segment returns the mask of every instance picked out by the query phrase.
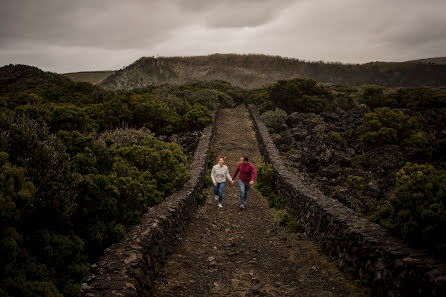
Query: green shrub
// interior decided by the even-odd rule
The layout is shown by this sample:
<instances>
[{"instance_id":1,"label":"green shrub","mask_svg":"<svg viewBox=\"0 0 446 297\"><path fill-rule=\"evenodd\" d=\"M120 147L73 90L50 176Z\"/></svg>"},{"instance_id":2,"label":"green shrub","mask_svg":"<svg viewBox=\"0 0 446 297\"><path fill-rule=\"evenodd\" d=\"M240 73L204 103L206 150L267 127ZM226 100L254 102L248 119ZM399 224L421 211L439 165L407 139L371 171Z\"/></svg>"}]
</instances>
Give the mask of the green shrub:
<instances>
[{"instance_id":1,"label":"green shrub","mask_svg":"<svg viewBox=\"0 0 446 297\"><path fill-rule=\"evenodd\" d=\"M273 112L273 110L269 110L263 113L261 116L262 121L265 123L266 127L276 130L286 122L287 116L286 112L280 109L276 108Z\"/></svg>"},{"instance_id":2,"label":"green shrub","mask_svg":"<svg viewBox=\"0 0 446 297\"><path fill-rule=\"evenodd\" d=\"M431 150L431 146L429 142L427 134L418 128L418 123L416 119L407 115L400 109L392 109L385 107L383 108L377 108L374 112L368 113L364 116L362 125L359 128L361 132L360 140L366 149L368 149L382 145L389 144L394 144L415 146L422 150L427 152Z\"/></svg>"},{"instance_id":3,"label":"green shrub","mask_svg":"<svg viewBox=\"0 0 446 297\"><path fill-rule=\"evenodd\" d=\"M61 296L55 284L63 290L67 287L71 279L83 279L88 273L89 266L85 261L83 240L72 234L64 234L60 227L48 222L45 227L44 222L33 220L34 213L39 212L38 205L34 205L37 188L27 178L24 168L14 166L9 163L8 153L0 152L1 165L0 170L0 238L0 287L6 291L3 295L32 296ZM76 296L80 293L78 289L73 289L70 294L64 296ZM58 231L46 229L55 227Z\"/></svg>"},{"instance_id":4,"label":"green shrub","mask_svg":"<svg viewBox=\"0 0 446 297\"><path fill-rule=\"evenodd\" d=\"M300 229L300 225L295 218L284 209L278 209L274 211L274 214L278 221L280 226L286 226L292 230L294 232L298 232Z\"/></svg>"},{"instance_id":5,"label":"green shrub","mask_svg":"<svg viewBox=\"0 0 446 297\"><path fill-rule=\"evenodd\" d=\"M364 166L364 165L367 161L367 156L364 154L360 154L362 155L355 155L352 159L351 164L352 162L352 167L356 169Z\"/></svg>"},{"instance_id":6,"label":"green shrub","mask_svg":"<svg viewBox=\"0 0 446 297\"><path fill-rule=\"evenodd\" d=\"M415 110L421 110L431 108L442 108L446 107L446 94L444 90L418 87L416 88L408 88L400 89L393 93L391 95L395 102L398 102L400 107Z\"/></svg>"},{"instance_id":7,"label":"green shrub","mask_svg":"<svg viewBox=\"0 0 446 297\"><path fill-rule=\"evenodd\" d=\"M415 245L427 247L443 257L446 255L446 172L442 170L438 170L428 164L422 165L407 163L402 169L397 172L395 190L393 195L388 204L384 205L375 212L371 218L373 221L378 223L395 234Z\"/></svg>"},{"instance_id":8,"label":"green shrub","mask_svg":"<svg viewBox=\"0 0 446 297\"><path fill-rule=\"evenodd\" d=\"M206 107L200 104L194 104L186 113L184 116L184 121L186 126L191 130L201 130L205 127L212 122L212 115L210 110Z\"/></svg>"},{"instance_id":9,"label":"green shrub","mask_svg":"<svg viewBox=\"0 0 446 297\"><path fill-rule=\"evenodd\" d=\"M106 144L107 141L112 141L113 144L118 147L132 146L137 144L146 137L153 136L153 133L149 129L145 128L139 129L121 129L107 130L99 135L98 140Z\"/></svg>"},{"instance_id":10,"label":"green shrub","mask_svg":"<svg viewBox=\"0 0 446 297\"><path fill-rule=\"evenodd\" d=\"M338 132L334 132L329 135L329 137L330 141L334 143L340 143L342 139L339 133Z\"/></svg>"},{"instance_id":11,"label":"green shrub","mask_svg":"<svg viewBox=\"0 0 446 297\"><path fill-rule=\"evenodd\" d=\"M270 193L267 197L268 204L270 208L283 209L284 209L284 203L281 197L273 193Z\"/></svg>"},{"instance_id":12,"label":"green shrub","mask_svg":"<svg viewBox=\"0 0 446 297\"><path fill-rule=\"evenodd\" d=\"M274 181L274 175L273 171L272 166L271 164L262 163L257 166L257 172L256 187L261 193L264 197L268 197L269 196L273 193Z\"/></svg>"},{"instance_id":13,"label":"green shrub","mask_svg":"<svg viewBox=\"0 0 446 297\"><path fill-rule=\"evenodd\" d=\"M309 79L296 78L291 80L280 80L267 88L266 102L269 102L276 107L284 110L289 113L296 112L312 112L319 113L328 108L333 101L333 96L328 89L316 83L316 81Z\"/></svg>"},{"instance_id":14,"label":"green shrub","mask_svg":"<svg viewBox=\"0 0 446 297\"><path fill-rule=\"evenodd\" d=\"M287 157L288 156L293 155L300 155L301 153L301 149L302 149L300 145L294 148L292 148L286 152Z\"/></svg>"},{"instance_id":15,"label":"green shrub","mask_svg":"<svg viewBox=\"0 0 446 297\"><path fill-rule=\"evenodd\" d=\"M344 181L344 186L351 190L356 191L363 191L364 189L364 181L363 177L359 176L348 175L348 176L345 182Z\"/></svg>"},{"instance_id":16,"label":"green shrub","mask_svg":"<svg viewBox=\"0 0 446 297\"><path fill-rule=\"evenodd\" d=\"M41 127L34 121L24 116L17 115L10 113L0 113L0 129L5 133L3 139L5 147L0 148L8 153L11 163L26 168L28 178L37 188L34 204L35 210L34 214L37 221L52 221L57 225L59 225L72 215L75 210L76 187L80 178L78 174L72 171L70 167L70 157L65 151L64 145L57 139L55 135L49 133L47 127Z\"/></svg>"},{"instance_id":17,"label":"green shrub","mask_svg":"<svg viewBox=\"0 0 446 297\"><path fill-rule=\"evenodd\" d=\"M384 89L380 87L367 87L363 92L361 101L370 107L374 109L374 108L385 107L397 107L397 103L393 98L389 96L384 94Z\"/></svg>"},{"instance_id":18,"label":"green shrub","mask_svg":"<svg viewBox=\"0 0 446 297\"><path fill-rule=\"evenodd\" d=\"M196 196L196 200L199 205L201 205L205 204L206 201L208 197L205 190L201 192L201 193Z\"/></svg>"}]
</instances>

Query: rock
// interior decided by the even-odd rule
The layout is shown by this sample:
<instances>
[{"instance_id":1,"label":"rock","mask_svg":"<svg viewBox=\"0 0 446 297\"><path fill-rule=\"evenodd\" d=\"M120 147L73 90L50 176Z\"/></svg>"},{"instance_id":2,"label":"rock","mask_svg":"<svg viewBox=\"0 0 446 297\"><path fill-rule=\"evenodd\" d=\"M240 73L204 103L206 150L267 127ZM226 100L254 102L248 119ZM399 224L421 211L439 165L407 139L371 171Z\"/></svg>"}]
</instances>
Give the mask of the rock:
<instances>
[{"instance_id":1,"label":"rock","mask_svg":"<svg viewBox=\"0 0 446 297\"><path fill-rule=\"evenodd\" d=\"M260 282L254 284L251 286L251 290L250 288L251 293L255 294L259 294L260 292L260 290L263 286L264 285Z\"/></svg>"},{"instance_id":2,"label":"rock","mask_svg":"<svg viewBox=\"0 0 446 297\"><path fill-rule=\"evenodd\" d=\"M210 260L209 267L215 267L219 264L214 260L212 260L211 262Z\"/></svg>"}]
</instances>

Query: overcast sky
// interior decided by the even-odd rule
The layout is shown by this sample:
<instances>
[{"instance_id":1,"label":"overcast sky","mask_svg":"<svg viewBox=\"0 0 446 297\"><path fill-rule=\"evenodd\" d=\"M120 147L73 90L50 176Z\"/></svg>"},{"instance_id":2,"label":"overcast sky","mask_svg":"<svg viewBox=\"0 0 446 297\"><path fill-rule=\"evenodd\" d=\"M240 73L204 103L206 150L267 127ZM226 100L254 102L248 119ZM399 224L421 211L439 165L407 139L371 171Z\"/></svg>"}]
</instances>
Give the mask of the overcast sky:
<instances>
[{"instance_id":1,"label":"overcast sky","mask_svg":"<svg viewBox=\"0 0 446 297\"><path fill-rule=\"evenodd\" d=\"M231 0L26 0L0 0L0 66L12 63L28 64L47 70L61 73L65 72L118 69L131 63L142 56L178 56L205 55L215 53L258 53L290 57L314 61L318 60L357 63L373 61L402 61L421 58L446 56L446 0Z\"/></svg>"}]
</instances>

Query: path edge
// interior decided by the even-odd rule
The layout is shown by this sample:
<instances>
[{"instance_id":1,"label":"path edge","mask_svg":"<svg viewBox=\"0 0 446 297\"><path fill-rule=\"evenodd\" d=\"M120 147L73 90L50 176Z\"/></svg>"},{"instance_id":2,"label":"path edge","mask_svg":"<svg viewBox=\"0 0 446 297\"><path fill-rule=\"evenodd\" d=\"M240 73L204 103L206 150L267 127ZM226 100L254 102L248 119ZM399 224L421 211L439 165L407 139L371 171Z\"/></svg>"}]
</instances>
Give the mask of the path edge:
<instances>
[{"instance_id":1,"label":"path edge","mask_svg":"<svg viewBox=\"0 0 446 297\"><path fill-rule=\"evenodd\" d=\"M337 266L351 278L359 280L362 287L372 296L424 296L446 296L446 264L430 257L426 251L409 248L405 243L391 235L380 226L371 222L333 198L327 197L318 190L304 184L298 176L287 170L275 145L255 106L250 104L248 108L259 145L260 150L265 162L271 164L274 172L275 182L275 190L284 198L287 209L301 225L305 234L316 241L321 251L328 255Z\"/></svg>"},{"instance_id":2,"label":"path edge","mask_svg":"<svg viewBox=\"0 0 446 297\"><path fill-rule=\"evenodd\" d=\"M179 241L178 235L182 234L191 220L198 206L196 198L204 187L204 179L207 172L207 165L213 142L213 137L215 130L215 122L219 107L213 114L213 121L202 132L190 169L190 178L181 189L168 196L163 202L150 208L144 216L141 223L130 228L122 240L105 249L104 254L96 263L91 266L91 270L86 282L81 284L81 296L140 296L142 292L146 291L151 288L153 280L160 268L166 261L167 257L172 254Z\"/></svg>"}]
</instances>

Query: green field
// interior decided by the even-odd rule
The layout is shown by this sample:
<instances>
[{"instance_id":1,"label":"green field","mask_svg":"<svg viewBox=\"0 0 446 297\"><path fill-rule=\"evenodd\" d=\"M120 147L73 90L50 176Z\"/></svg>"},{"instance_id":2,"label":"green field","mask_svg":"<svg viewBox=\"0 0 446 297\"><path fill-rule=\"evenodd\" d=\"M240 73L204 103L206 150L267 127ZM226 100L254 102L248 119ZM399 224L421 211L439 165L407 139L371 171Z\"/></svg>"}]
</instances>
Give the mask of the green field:
<instances>
[{"instance_id":1,"label":"green field","mask_svg":"<svg viewBox=\"0 0 446 297\"><path fill-rule=\"evenodd\" d=\"M67 73L61 74L75 82L89 82L93 84L97 84L99 83L110 75L114 73L116 71L88 71L84 72L79 72Z\"/></svg>"}]
</instances>

